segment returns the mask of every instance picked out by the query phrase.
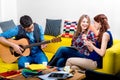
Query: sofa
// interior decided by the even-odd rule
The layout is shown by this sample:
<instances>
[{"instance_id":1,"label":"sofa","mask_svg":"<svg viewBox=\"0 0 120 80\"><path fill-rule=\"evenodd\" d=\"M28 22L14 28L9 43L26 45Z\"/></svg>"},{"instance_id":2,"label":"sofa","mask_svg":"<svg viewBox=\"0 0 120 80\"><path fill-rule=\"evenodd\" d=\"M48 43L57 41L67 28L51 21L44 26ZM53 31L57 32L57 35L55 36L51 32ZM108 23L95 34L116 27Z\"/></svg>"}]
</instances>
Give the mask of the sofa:
<instances>
[{"instance_id":1,"label":"sofa","mask_svg":"<svg viewBox=\"0 0 120 80\"><path fill-rule=\"evenodd\" d=\"M106 53L103 59L103 68L101 69L96 69L96 71L107 73L111 74L115 74L120 71L120 40L115 39L113 42L113 46L111 48L107 49ZM55 53L57 49L61 46L70 46L72 38L61 37L61 40L63 41L56 43L52 43L48 44L48 46L47 47L43 49L47 56L49 60L50 60ZM49 40L55 37L53 36L45 35L45 39L48 40Z\"/></svg>"},{"instance_id":2,"label":"sofa","mask_svg":"<svg viewBox=\"0 0 120 80\"><path fill-rule=\"evenodd\" d=\"M120 71L120 40L114 39L114 43L112 47L108 49L107 50L105 55L103 59L103 68L101 69L96 69L96 71L112 74L115 74ZM43 49L43 50L48 58L49 61L53 56L59 47L64 46L70 46L71 44L71 39L73 39L69 37L73 37L70 35L73 35L74 31L75 31L77 26L77 22L76 21L70 22L71 21L66 21L64 22L64 26L63 33L61 39L63 41L54 43L49 43L46 48ZM45 36L45 40L50 40L54 38L55 38L56 35L60 34L60 32L61 20L53 20L47 19L46 23ZM4 63L0 57L0 73L3 72L14 70L17 70L18 69L18 65L17 62L11 63L13 64ZM2 31L6 31L8 29L14 27L12 26L16 26L15 25L13 20L8 20L10 21L0 22L0 29L2 29ZM66 36L66 31L68 34L68 30L67 27L68 27L70 28L69 33L71 34L67 35ZM94 29L95 31L94 27L90 27L93 32L95 32ZM53 36L50 35L55 35ZM71 24L71 28L70 26ZM59 30L58 28L59 26ZM53 29L55 30L52 30Z\"/></svg>"},{"instance_id":3,"label":"sofa","mask_svg":"<svg viewBox=\"0 0 120 80\"><path fill-rule=\"evenodd\" d=\"M120 40L116 40L118 39L114 40L113 46L111 48L107 49L106 53L103 59L103 68L101 69L96 69L96 71L107 73L111 74L115 74L120 71ZM61 40L61 42L52 43L48 43L47 47L43 49L43 50L48 58L49 62L50 60L55 53L59 47L64 46L70 46L71 42L71 39L73 38L61 37L62 42ZM18 69L18 65L17 62L11 64L5 63L0 59L0 73L3 72L9 71L12 70L16 70ZM45 36L45 40L51 40L56 37L53 36L47 35L46 35Z\"/></svg>"}]
</instances>

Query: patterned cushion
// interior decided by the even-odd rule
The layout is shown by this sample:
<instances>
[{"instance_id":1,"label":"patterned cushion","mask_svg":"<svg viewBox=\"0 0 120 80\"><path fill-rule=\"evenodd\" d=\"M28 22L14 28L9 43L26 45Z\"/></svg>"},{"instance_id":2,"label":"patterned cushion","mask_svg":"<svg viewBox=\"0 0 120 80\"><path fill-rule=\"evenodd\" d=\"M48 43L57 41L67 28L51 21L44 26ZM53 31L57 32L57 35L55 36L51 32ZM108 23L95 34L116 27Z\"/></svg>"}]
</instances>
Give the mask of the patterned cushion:
<instances>
[{"instance_id":1,"label":"patterned cushion","mask_svg":"<svg viewBox=\"0 0 120 80\"><path fill-rule=\"evenodd\" d=\"M62 37L68 37L72 38L72 37L76 30L77 26L77 21L71 21L65 20L64 25Z\"/></svg>"}]
</instances>

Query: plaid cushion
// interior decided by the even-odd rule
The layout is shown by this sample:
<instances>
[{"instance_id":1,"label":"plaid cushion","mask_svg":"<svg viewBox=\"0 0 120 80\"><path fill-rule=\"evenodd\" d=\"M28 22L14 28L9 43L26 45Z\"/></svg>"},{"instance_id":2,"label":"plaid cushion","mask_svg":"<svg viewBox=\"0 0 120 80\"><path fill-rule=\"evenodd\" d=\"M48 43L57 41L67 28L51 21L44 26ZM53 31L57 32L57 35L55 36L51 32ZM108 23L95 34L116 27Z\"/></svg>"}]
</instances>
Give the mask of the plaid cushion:
<instances>
[{"instance_id":1,"label":"plaid cushion","mask_svg":"<svg viewBox=\"0 0 120 80\"><path fill-rule=\"evenodd\" d=\"M70 37L71 38L75 32L77 27L77 21L71 21L65 20L64 25L62 37Z\"/></svg>"}]
</instances>

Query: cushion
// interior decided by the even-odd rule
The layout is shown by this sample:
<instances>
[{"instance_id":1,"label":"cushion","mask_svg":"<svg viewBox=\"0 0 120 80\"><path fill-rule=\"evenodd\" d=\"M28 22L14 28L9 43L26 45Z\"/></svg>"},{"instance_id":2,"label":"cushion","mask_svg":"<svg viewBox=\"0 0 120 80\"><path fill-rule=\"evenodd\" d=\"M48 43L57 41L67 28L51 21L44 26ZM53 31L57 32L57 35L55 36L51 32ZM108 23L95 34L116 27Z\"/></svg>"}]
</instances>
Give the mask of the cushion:
<instances>
[{"instance_id":1,"label":"cushion","mask_svg":"<svg viewBox=\"0 0 120 80\"><path fill-rule=\"evenodd\" d=\"M70 37L71 38L75 32L77 27L77 21L71 21L65 20L64 22L64 26L62 35L60 36L65 37Z\"/></svg>"},{"instance_id":2,"label":"cushion","mask_svg":"<svg viewBox=\"0 0 120 80\"><path fill-rule=\"evenodd\" d=\"M60 19L55 19L57 20L53 19L46 19L46 22L45 33L43 34L47 35L56 36L60 35L61 24L62 20Z\"/></svg>"},{"instance_id":3,"label":"cushion","mask_svg":"<svg viewBox=\"0 0 120 80\"><path fill-rule=\"evenodd\" d=\"M2 33L3 32L0 26L0 33Z\"/></svg>"},{"instance_id":4,"label":"cushion","mask_svg":"<svg viewBox=\"0 0 120 80\"><path fill-rule=\"evenodd\" d=\"M14 20L7 20L9 21L0 22L0 27L1 27L3 32L11 28L16 26L14 22L12 21Z\"/></svg>"},{"instance_id":5,"label":"cushion","mask_svg":"<svg viewBox=\"0 0 120 80\"><path fill-rule=\"evenodd\" d=\"M98 31L96 29L93 25L90 25L89 29L94 32L95 36L98 36Z\"/></svg>"}]
</instances>

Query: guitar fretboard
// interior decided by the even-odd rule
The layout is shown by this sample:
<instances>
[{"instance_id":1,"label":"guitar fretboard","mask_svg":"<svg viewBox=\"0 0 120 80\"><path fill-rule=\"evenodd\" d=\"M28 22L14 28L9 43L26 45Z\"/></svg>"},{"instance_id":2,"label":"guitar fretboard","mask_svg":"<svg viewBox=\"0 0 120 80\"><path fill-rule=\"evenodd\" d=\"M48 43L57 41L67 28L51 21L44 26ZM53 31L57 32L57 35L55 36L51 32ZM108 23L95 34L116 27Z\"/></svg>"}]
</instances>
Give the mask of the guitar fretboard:
<instances>
[{"instance_id":1,"label":"guitar fretboard","mask_svg":"<svg viewBox=\"0 0 120 80\"><path fill-rule=\"evenodd\" d=\"M24 46L24 49L30 48L34 46L39 46L43 44L46 44L52 42L49 40L41 42L38 43L34 43L29 45Z\"/></svg>"}]
</instances>

